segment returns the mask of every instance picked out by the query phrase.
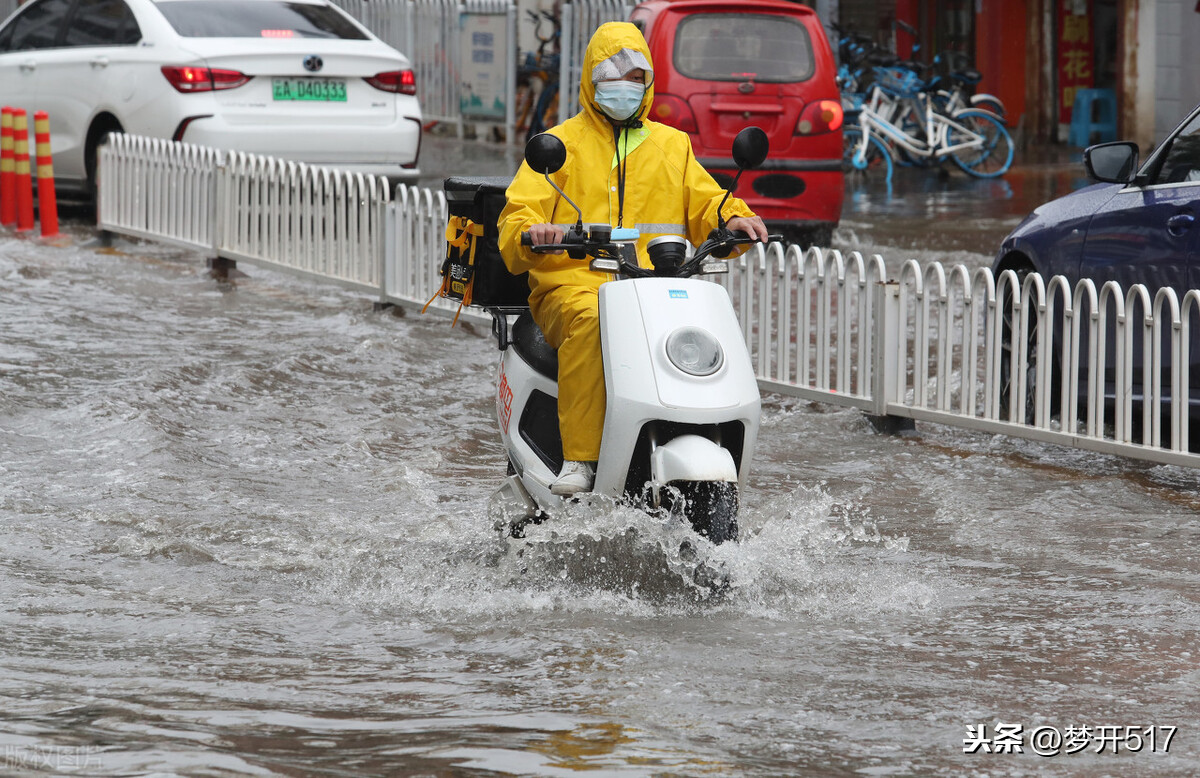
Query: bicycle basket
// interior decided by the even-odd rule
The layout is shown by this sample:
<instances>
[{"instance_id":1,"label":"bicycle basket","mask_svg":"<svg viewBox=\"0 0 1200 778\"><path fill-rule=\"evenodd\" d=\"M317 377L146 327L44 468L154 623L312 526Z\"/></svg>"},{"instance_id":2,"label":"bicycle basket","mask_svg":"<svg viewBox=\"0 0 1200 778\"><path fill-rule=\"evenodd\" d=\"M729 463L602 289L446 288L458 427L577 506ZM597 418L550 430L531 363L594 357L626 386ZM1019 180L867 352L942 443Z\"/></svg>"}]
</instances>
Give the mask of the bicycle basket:
<instances>
[{"instance_id":1,"label":"bicycle basket","mask_svg":"<svg viewBox=\"0 0 1200 778\"><path fill-rule=\"evenodd\" d=\"M910 70L898 67L876 67L875 72L875 84L887 93L897 97L911 97L916 95L920 90L922 83L918 75Z\"/></svg>"}]
</instances>

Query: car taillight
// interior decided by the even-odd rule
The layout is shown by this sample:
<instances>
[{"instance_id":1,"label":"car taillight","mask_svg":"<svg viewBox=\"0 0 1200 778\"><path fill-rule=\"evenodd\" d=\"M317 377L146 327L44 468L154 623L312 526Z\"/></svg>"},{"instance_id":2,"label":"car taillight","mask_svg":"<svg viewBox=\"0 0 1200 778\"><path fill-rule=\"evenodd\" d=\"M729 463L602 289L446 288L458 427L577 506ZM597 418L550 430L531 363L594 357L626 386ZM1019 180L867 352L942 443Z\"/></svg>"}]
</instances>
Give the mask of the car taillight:
<instances>
[{"instance_id":1,"label":"car taillight","mask_svg":"<svg viewBox=\"0 0 1200 778\"><path fill-rule=\"evenodd\" d=\"M818 100L808 105L802 112L795 129L794 135L810 135L821 134L838 130L842 125L844 117L844 111L839 101L829 100Z\"/></svg>"},{"instance_id":2,"label":"car taillight","mask_svg":"<svg viewBox=\"0 0 1200 778\"><path fill-rule=\"evenodd\" d=\"M251 78L243 73L233 70L191 66L162 66L161 71L171 85L179 92L186 93L232 89L246 84Z\"/></svg>"},{"instance_id":3,"label":"car taillight","mask_svg":"<svg viewBox=\"0 0 1200 778\"><path fill-rule=\"evenodd\" d=\"M656 95L650 113L651 119L674 127L684 132L697 133L698 129L695 117L691 109L683 99L672 95Z\"/></svg>"},{"instance_id":4,"label":"car taillight","mask_svg":"<svg viewBox=\"0 0 1200 778\"><path fill-rule=\"evenodd\" d=\"M416 95L415 73L411 70L381 72L364 80L373 87L383 91L411 95Z\"/></svg>"}]
</instances>

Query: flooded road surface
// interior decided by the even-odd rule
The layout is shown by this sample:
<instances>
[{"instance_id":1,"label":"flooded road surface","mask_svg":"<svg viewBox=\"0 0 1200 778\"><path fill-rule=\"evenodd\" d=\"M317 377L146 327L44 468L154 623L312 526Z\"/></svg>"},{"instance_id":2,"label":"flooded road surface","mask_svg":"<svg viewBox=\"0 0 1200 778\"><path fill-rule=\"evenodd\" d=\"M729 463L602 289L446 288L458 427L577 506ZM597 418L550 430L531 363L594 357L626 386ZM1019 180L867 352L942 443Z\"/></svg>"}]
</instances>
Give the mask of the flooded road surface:
<instances>
[{"instance_id":1,"label":"flooded road surface","mask_svg":"<svg viewBox=\"0 0 1200 778\"><path fill-rule=\"evenodd\" d=\"M200 257L141 243L107 253L81 245L88 232L76 223L76 246L60 250L0 235L0 773L5 775L554 776L671 776L1194 775L1200 760L1200 478L1193 472L929 425L904 438L877 434L859 413L768 394L740 542L699 552L732 576L728 594L710 598L690 584L678 550L686 531L616 505L586 504L507 543L494 534L484 506L504 471L489 382L498 355L490 338L434 318L373 311L369 298L254 268L233 286L207 279ZM974 186L897 201L869 192L850 205L839 238L843 248L876 247L890 260L959 257L980 266L1021 213Z\"/></svg>"}]
</instances>

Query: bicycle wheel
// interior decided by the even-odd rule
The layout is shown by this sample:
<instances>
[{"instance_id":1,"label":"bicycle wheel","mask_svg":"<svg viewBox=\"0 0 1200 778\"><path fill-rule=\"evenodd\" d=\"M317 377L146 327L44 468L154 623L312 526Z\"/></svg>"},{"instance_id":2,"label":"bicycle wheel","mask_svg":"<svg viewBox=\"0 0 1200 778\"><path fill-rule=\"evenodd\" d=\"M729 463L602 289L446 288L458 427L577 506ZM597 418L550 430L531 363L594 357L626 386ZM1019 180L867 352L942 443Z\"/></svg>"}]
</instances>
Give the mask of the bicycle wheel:
<instances>
[{"instance_id":1,"label":"bicycle wheel","mask_svg":"<svg viewBox=\"0 0 1200 778\"><path fill-rule=\"evenodd\" d=\"M893 169L892 158L885 144L876 135L869 135L867 145L863 148L863 131L859 126L845 126L843 132L844 138L843 169L847 176L862 180L868 177L875 178L882 174L889 183L892 177Z\"/></svg>"},{"instance_id":2,"label":"bicycle wheel","mask_svg":"<svg viewBox=\"0 0 1200 778\"><path fill-rule=\"evenodd\" d=\"M970 97L970 108L973 109L983 110L996 115L999 119L1007 124L1006 110L1002 102L997 98L988 94L982 94Z\"/></svg>"},{"instance_id":3,"label":"bicycle wheel","mask_svg":"<svg viewBox=\"0 0 1200 778\"><path fill-rule=\"evenodd\" d=\"M954 116L953 120L983 138L984 144L954 152L949 155L958 166L970 175L980 178L995 178L1005 173L1011 166L1014 154L1013 142L1002 121L984 111L966 110ZM947 134L947 142L950 146L969 142L972 137L952 127Z\"/></svg>"}]
</instances>

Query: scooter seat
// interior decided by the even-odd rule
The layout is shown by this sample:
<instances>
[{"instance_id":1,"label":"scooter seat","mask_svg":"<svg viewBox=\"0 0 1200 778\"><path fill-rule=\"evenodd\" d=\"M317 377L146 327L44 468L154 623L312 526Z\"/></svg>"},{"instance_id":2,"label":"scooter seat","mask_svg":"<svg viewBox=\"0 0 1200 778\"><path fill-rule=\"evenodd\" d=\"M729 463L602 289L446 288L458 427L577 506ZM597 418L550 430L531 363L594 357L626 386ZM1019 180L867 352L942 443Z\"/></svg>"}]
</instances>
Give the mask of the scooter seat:
<instances>
[{"instance_id":1,"label":"scooter seat","mask_svg":"<svg viewBox=\"0 0 1200 778\"><path fill-rule=\"evenodd\" d=\"M512 338L513 346L519 356L540 374L554 381L558 380L558 366L557 351L547 343L541 330L527 310L518 316L512 327Z\"/></svg>"}]
</instances>

